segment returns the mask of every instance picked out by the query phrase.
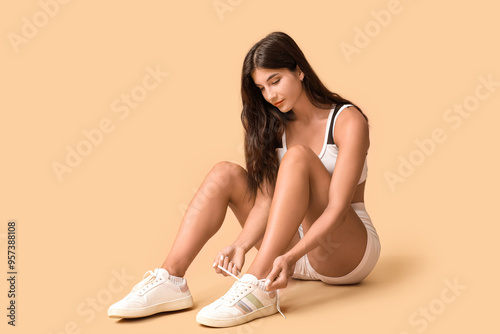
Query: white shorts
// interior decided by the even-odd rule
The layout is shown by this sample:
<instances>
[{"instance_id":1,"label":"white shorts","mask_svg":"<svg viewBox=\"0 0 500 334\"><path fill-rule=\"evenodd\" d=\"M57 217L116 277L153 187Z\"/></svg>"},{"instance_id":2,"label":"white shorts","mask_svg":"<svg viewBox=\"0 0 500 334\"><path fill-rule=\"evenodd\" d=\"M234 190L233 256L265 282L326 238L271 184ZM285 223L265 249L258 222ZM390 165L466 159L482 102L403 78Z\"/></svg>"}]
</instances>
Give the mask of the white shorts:
<instances>
[{"instance_id":1,"label":"white shorts","mask_svg":"<svg viewBox=\"0 0 500 334\"><path fill-rule=\"evenodd\" d=\"M351 203L354 210L358 215L364 224L367 230L367 244L364 256L358 266L349 273L340 277L330 277L319 274L312 267L306 254L296 263L294 273L291 278L305 280L318 280L328 284L340 285L343 284L355 284L361 282L370 273L377 263L380 253L381 248L379 238L377 232L372 223L371 219L366 210L363 202ZM301 239L303 236L303 229L301 224L299 227L299 233Z\"/></svg>"}]
</instances>

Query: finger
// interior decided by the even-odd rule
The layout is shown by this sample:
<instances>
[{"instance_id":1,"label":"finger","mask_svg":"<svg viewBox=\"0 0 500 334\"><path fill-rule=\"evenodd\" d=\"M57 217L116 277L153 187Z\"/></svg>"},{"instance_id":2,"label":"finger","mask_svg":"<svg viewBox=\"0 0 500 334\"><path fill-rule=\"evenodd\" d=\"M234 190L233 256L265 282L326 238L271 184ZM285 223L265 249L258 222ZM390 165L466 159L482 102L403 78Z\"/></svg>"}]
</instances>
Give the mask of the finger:
<instances>
[{"instance_id":1,"label":"finger","mask_svg":"<svg viewBox=\"0 0 500 334\"><path fill-rule=\"evenodd\" d=\"M227 271L228 269L229 261L229 257L226 256L223 261L223 265L222 265ZM229 275L225 272L223 272L221 273L225 276L227 276Z\"/></svg>"},{"instance_id":2,"label":"finger","mask_svg":"<svg viewBox=\"0 0 500 334\"><path fill-rule=\"evenodd\" d=\"M214 259L214 261L212 267L215 269L217 269L219 255L217 255Z\"/></svg>"},{"instance_id":3,"label":"finger","mask_svg":"<svg viewBox=\"0 0 500 334\"><path fill-rule=\"evenodd\" d=\"M285 271L281 271L278 277L272 282L267 286L267 290L272 291L270 290L275 290L279 289L286 288L288 284L288 276L287 276Z\"/></svg>"},{"instance_id":4,"label":"finger","mask_svg":"<svg viewBox=\"0 0 500 334\"><path fill-rule=\"evenodd\" d=\"M239 276L240 272L236 264L232 263L232 267L230 271L232 273L234 274L232 275Z\"/></svg>"},{"instance_id":5,"label":"finger","mask_svg":"<svg viewBox=\"0 0 500 334\"><path fill-rule=\"evenodd\" d=\"M214 262L213 266L215 270L216 273L220 273L220 270L218 269L219 261L220 254L219 253L215 259L214 258Z\"/></svg>"},{"instance_id":6,"label":"finger","mask_svg":"<svg viewBox=\"0 0 500 334\"><path fill-rule=\"evenodd\" d=\"M223 272L218 268L219 264L221 267L223 264L224 256L221 254L220 254L216 261L217 264L215 268L216 273L220 274Z\"/></svg>"},{"instance_id":7,"label":"finger","mask_svg":"<svg viewBox=\"0 0 500 334\"><path fill-rule=\"evenodd\" d=\"M286 272L282 266L277 266L275 265L266 280L266 288L269 290L275 290L277 289L286 287L287 283L287 277Z\"/></svg>"},{"instance_id":8,"label":"finger","mask_svg":"<svg viewBox=\"0 0 500 334\"><path fill-rule=\"evenodd\" d=\"M274 266L273 267L273 268L269 274L266 278L265 285L266 287L272 283L278 276L281 271L281 268Z\"/></svg>"},{"instance_id":9,"label":"finger","mask_svg":"<svg viewBox=\"0 0 500 334\"><path fill-rule=\"evenodd\" d=\"M281 275L270 284L265 288L269 291L286 288L288 281L286 276L282 275Z\"/></svg>"}]
</instances>

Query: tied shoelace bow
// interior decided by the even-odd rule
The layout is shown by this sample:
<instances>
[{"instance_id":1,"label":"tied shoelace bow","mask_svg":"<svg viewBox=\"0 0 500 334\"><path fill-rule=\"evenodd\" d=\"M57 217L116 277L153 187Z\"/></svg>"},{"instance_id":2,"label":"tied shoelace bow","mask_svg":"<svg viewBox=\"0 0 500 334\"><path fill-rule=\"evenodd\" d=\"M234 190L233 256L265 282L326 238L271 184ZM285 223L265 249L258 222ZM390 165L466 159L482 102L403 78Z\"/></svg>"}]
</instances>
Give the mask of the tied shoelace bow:
<instances>
[{"instance_id":1,"label":"tied shoelace bow","mask_svg":"<svg viewBox=\"0 0 500 334\"><path fill-rule=\"evenodd\" d=\"M149 285L154 283L159 280L161 280L162 279L158 277L158 271L156 268L154 272L150 270L144 274L143 279L132 288L132 292L133 292L146 289Z\"/></svg>"},{"instance_id":2,"label":"tied shoelace bow","mask_svg":"<svg viewBox=\"0 0 500 334\"><path fill-rule=\"evenodd\" d=\"M237 280L238 284L234 284L226 294L221 298L226 301L231 302L240 297L240 295L244 293L247 289L252 287L248 284L251 282L240 281L242 280L224 268L222 266L218 265L219 268ZM276 290L277 300L277 309L282 316L286 319L286 318L280 309L279 298L279 290ZM265 282L265 279L261 279L256 282L258 286L258 282Z\"/></svg>"}]
</instances>

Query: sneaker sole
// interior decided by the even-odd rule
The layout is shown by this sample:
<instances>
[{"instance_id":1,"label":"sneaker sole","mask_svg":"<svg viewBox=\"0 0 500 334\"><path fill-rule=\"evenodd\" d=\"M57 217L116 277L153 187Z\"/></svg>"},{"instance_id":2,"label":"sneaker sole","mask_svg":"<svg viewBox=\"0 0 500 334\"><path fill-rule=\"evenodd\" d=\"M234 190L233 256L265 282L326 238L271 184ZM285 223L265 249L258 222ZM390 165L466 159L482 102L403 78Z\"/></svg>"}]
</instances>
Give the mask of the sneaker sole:
<instances>
[{"instance_id":1,"label":"sneaker sole","mask_svg":"<svg viewBox=\"0 0 500 334\"><path fill-rule=\"evenodd\" d=\"M193 306L193 301L192 296L191 296L151 306L145 308L135 309L108 309L108 316L112 318L135 318L144 317L158 313L163 312L174 311L189 308Z\"/></svg>"},{"instance_id":2,"label":"sneaker sole","mask_svg":"<svg viewBox=\"0 0 500 334\"><path fill-rule=\"evenodd\" d=\"M211 327L229 327L238 325L243 324L256 319L274 314L278 312L276 305L270 305L263 308L254 311L245 315L236 318L228 319L219 319L209 318L197 315L195 320L200 324Z\"/></svg>"}]
</instances>

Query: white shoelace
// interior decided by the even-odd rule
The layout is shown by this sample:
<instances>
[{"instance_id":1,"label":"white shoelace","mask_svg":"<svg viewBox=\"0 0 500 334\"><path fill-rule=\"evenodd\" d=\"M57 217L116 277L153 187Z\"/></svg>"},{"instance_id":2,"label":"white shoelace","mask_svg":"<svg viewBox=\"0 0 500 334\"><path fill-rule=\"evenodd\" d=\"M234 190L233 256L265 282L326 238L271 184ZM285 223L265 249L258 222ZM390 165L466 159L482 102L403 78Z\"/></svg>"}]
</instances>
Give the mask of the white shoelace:
<instances>
[{"instance_id":1,"label":"white shoelace","mask_svg":"<svg viewBox=\"0 0 500 334\"><path fill-rule=\"evenodd\" d=\"M248 289L253 287L249 284L254 282L247 282L243 281L239 278L224 268L219 265L218 267L225 272L230 275L237 280L238 284L234 284L226 294L221 298L226 301L231 302L241 297ZM280 309L279 298L279 290L276 290L277 298L277 309L282 316L286 319L286 318ZM265 282L265 279L261 279L256 282Z\"/></svg>"},{"instance_id":2,"label":"white shoelace","mask_svg":"<svg viewBox=\"0 0 500 334\"><path fill-rule=\"evenodd\" d=\"M157 281L160 280L158 277L157 269L156 268L154 272L150 270L144 274L143 279L132 288L132 292L134 292L139 291L144 289L144 290L150 285L151 285Z\"/></svg>"}]
</instances>

